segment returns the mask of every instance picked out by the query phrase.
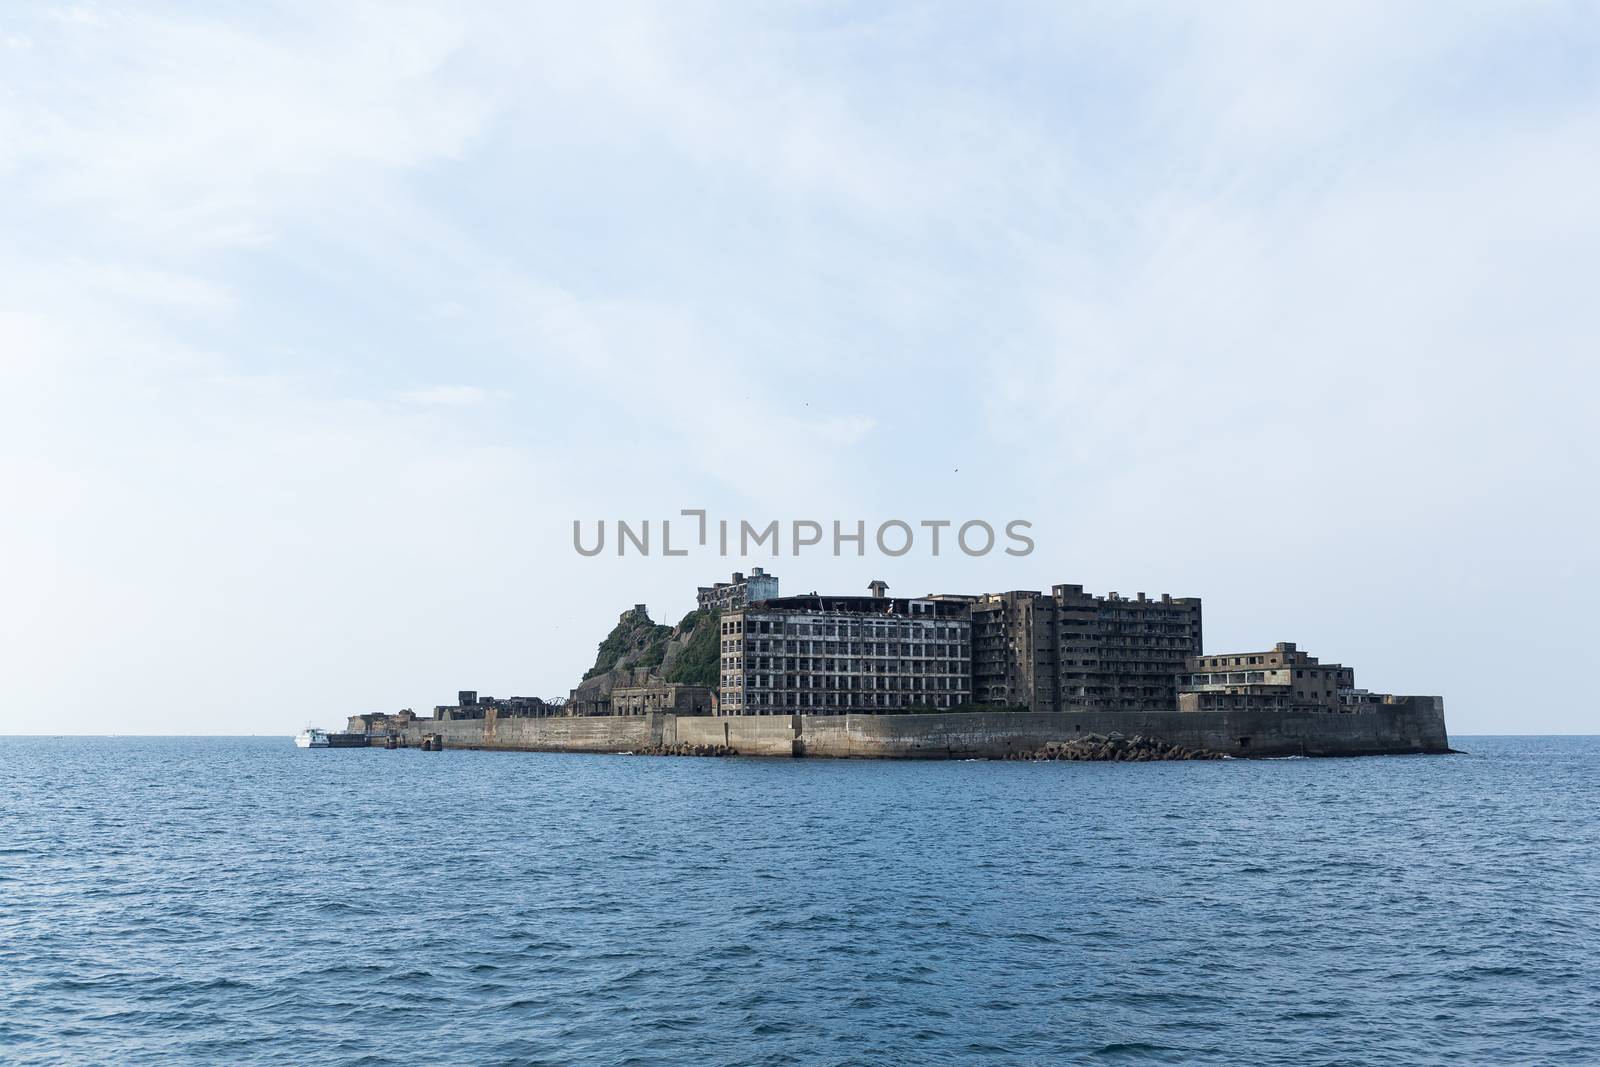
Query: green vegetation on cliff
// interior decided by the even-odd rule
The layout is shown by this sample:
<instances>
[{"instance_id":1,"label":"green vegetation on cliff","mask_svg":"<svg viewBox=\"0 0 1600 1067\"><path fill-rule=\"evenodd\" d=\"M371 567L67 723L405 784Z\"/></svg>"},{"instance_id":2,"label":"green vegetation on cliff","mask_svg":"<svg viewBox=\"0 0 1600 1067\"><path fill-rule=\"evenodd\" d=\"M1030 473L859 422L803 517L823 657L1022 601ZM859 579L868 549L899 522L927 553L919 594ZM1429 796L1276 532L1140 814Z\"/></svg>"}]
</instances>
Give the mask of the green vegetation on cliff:
<instances>
[{"instance_id":1,"label":"green vegetation on cliff","mask_svg":"<svg viewBox=\"0 0 1600 1067\"><path fill-rule=\"evenodd\" d=\"M720 614L717 610L689 612L679 624L679 632L691 635L675 659L665 678L667 682L704 686L717 690L720 683Z\"/></svg>"},{"instance_id":2,"label":"green vegetation on cliff","mask_svg":"<svg viewBox=\"0 0 1600 1067\"><path fill-rule=\"evenodd\" d=\"M613 669L627 653L636 652L629 665L639 667L654 667L660 665L665 655L667 643L673 632L672 627L654 624L644 612L631 612L624 615L599 647L595 664L584 676L584 681Z\"/></svg>"}]
</instances>

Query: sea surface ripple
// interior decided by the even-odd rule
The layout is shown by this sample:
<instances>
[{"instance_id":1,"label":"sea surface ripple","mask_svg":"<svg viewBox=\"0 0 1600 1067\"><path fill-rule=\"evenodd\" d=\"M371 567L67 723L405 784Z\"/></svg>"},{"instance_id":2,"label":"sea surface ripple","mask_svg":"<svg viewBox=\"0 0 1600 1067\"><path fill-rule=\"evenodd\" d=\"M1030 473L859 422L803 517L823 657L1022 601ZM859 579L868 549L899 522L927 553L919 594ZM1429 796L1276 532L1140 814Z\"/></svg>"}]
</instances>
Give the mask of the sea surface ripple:
<instances>
[{"instance_id":1,"label":"sea surface ripple","mask_svg":"<svg viewBox=\"0 0 1600 1067\"><path fill-rule=\"evenodd\" d=\"M0 743L0 1056L4 1064L1036 1064L1597 1064L1600 1056L1600 738L1456 738L1462 756L1144 764L851 762L361 750L303 751L274 739L5 738Z\"/></svg>"}]
</instances>

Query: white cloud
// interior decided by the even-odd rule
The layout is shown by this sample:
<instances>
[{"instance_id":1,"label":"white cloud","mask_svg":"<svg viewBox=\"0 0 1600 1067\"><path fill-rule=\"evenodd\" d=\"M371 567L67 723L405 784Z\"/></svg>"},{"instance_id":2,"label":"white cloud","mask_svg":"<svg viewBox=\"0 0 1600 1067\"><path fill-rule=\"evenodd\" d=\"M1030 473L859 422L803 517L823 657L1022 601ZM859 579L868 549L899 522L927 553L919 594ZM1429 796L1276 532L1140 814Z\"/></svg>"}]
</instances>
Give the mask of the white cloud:
<instances>
[{"instance_id":1,"label":"white cloud","mask_svg":"<svg viewBox=\"0 0 1600 1067\"><path fill-rule=\"evenodd\" d=\"M421 407L477 407L509 396L505 392L466 385L436 385L408 390L397 395L396 400L403 405Z\"/></svg>"},{"instance_id":2,"label":"white cloud","mask_svg":"<svg viewBox=\"0 0 1600 1067\"><path fill-rule=\"evenodd\" d=\"M88 211L160 254L228 246L257 247L274 239L282 225L307 211L338 210L339 199L360 196L364 184L387 180L390 171L457 154L482 128L490 109L482 96L441 75L441 68L462 46L462 28L448 17L409 7L365 8L359 5L342 13L327 9L276 22L272 30L134 8L98 9L49 29L50 37L10 69L17 135L12 163L27 167L16 180L37 203L61 211ZM99 91L79 92L60 73L63 62L96 72Z\"/></svg>"},{"instance_id":3,"label":"white cloud","mask_svg":"<svg viewBox=\"0 0 1600 1067\"><path fill-rule=\"evenodd\" d=\"M0 491L25 503L0 528L10 611L0 665L0 728L46 728L29 708L82 712L103 729L227 730L212 707L173 708L173 690L224 692L240 720L297 729L309 693L338 711L426 702L461 685L555 694L577 677L616 607L644 598L669 618L723 561L573 561L564 541L572 518L657 516L695 505L748 517L1021 514L1036 520L1041 550L1023 567L899 564L891 585L952 589L1074 581L1205 594L1216 641L1302 640L1380 685L1445 690L1459 723L1488 727L1525 682L1481 672L1481 647L1532 659L1564 640L1574 663L1596 635L1573 592L1596 593L1592 501L1595 316L1584 286L1596 269L1597 89L1580 60L1597 20L1581 10L1210 7L1200 11L1024 8L978 19L959 9L552 8L286 4L234 15L102 5L81 21L42 8L8 12L0 90ZM856 587L868 575L793 566L795 585ZM1474 604L1520 603L1516 626L1476 620ZM1558 669L1535 698L1581 688Z\"/></svg>"}]
</instances>

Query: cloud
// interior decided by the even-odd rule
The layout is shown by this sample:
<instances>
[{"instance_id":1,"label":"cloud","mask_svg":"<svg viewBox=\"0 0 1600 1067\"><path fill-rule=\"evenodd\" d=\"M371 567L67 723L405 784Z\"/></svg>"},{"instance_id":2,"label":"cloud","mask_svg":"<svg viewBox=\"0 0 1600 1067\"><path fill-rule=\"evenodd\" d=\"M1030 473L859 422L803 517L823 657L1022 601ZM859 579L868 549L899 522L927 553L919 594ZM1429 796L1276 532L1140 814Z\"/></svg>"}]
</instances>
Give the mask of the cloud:
<instances>
[{"instance_id":1,"label":"cloud","mask_svg":"<svg viewBox=\"0 0 1600 1067\"><path fill-rule=\"evenodd\" d=\"M415 7L364 8L358 5L341 13L300 10L265 27L225 23L219 18L131 8L77 9L70 19L35 19L35 47L8 67L16 134L11 160L19 187L36 205L61 212L92 212L122 235L166 255L212 248L258 247L271 242L300 215L360 194L361 187L438 157L457 155L486 122L490 106L481 95L442 75L441 67L460 49L462 28L449 18ZM80 92L61 79L62 63L97 72L100 91Z\"/></svg>"},{"instance_id":2,"label":"cloud","mask_svg":"<svg viewBox=\"0 0 1600 1067\"><path fill-rule=\"evenodd\" d=\"M417 407L438 407L453 408L476 407L498 400L506 399L510 395L502 391L491 390L469 385L437 385L407 390L397 395L396 400L403 405Z\"/></svg>"},{"instance_id":3,"label":"cloud","mask_svg":"<svg viewBox=\"0 0 1600 1067\"><path fill-rule=\"evenodd\" d=\"M73 20L44 5L7 11L0 102L0 490L21 506L0 523L10 621L0 659L0 733L70 710L107 729L214 730L214 709L172 707L174 687L225 693L242 720L298 729L307 692L336 712L425 702L464 685L559 695L620 606L647 598L663 618L685 609L706 562L573 561L564 541L572 518L644 518L701 506L731 517L1031 517L1041 548L1025 562L900 561L896 588L979 589L1073 581L1204 594L1214 642L1295 640L1357 664L1375 685L1445 690L1462 722L1489 726L1510 702L1555 708L1582 680L1557 670L1534 691L1480 670L1480 649L1579 663L1596 630L1577 605L1594 593L1592 482L1596 249L1597 85L1585 61L1600 31L1584 9L1287 7L918 9L558 8L287 4L239 13L102 5ZM793 587L858 587L868 576L793 564Z\"/></svg>"}]
</instances>

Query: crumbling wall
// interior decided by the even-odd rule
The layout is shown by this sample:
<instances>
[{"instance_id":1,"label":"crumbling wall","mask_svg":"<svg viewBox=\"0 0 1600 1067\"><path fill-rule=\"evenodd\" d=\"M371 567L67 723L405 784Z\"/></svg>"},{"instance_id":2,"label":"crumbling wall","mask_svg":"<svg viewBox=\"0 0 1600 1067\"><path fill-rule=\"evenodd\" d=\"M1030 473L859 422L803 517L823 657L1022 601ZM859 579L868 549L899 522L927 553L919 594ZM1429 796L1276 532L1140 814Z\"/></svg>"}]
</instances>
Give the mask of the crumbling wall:
<instances>
[{"instance_id":1,"label":"crumbling wall","mask_svg":"<svg viewBox=\"0 0 1600 1067\"><path fill-rule=\"evenodd\" d=\"M415 742L424 731L442 733L447 747L596 752L626 752L673 745L728 745L745 756L810 756L848 758L1007 758L1091 734L1141 735L1175 745L1245 757L1295 755L1322 756L1449 752L1442 697L1408 697L1358 713L1197 712L987 713L815 716L680 716L668 714L616 717L487 718L407 727Z\"/></svg>"}]
</instances>

